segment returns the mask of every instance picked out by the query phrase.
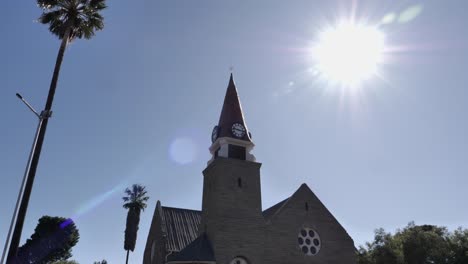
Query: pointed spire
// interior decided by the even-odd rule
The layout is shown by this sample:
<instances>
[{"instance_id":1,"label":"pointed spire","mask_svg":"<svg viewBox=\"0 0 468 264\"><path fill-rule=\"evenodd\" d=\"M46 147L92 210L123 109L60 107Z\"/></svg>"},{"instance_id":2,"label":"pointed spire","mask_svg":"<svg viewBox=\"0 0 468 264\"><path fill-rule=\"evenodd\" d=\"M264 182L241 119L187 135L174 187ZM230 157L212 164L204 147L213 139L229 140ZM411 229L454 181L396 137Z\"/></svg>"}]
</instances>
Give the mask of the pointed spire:
<instances>
[{"instance_id":1,"label":"pointed spire","mask_svg":"<svg viewBox=\"0 0 468 264\"><path fill-rule=\"evenodd\" d=\"M225 97L223 106L218 125L218 137L228 137L235 138L247 141L251 141L250 134L245 121L237 91L233 78L233 74L231 72L230 78ZM241 137L235 137L232 132L232 127L234 123L240 123L245 129L245 134Z\"/></svg>"}]
</instances>

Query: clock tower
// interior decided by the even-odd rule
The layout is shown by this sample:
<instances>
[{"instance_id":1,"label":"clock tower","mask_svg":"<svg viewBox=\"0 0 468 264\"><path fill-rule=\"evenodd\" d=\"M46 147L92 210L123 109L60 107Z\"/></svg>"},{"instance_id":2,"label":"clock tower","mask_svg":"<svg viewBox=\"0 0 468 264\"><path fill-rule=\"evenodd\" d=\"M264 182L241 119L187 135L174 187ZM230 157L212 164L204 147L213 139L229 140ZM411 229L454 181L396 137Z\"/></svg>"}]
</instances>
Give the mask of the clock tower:
<instances>
[{"instance_id":1,"label":"clock tower","mask_svg":"<svg viewBox=\"0 0 468 264\"><path fill-rule=\"evenodd\" d=\"M212 244L217 263L243 263L237 261L246 260L250 263L261 263L261 255L258 251L259 243L265 235L265 225L261 207L260 170L261 164L256 162L255 158L251 153L254 146L251 135L245 121L237 91L233 78L231 74L218 124L214 128L212 132L212 144L209 149L212 157L203 173L204 177L201 226L198 233L206 233Z\"/></svg>"},{"instance_id":2,"label":"clock tower","mask_svg":"<svg viewBox=\"0 0 468 264\"><path fill-rule=\"evenodd\" d=\"M219 157L229 158L241 160L255 161L255 157L250 153L254 146L251 138L251 134L247 128L236 88L232 74L231 75L225 97L223 106L218 124L213 129L211 138L213 143L209 149L212 156L211 160L207 163L209 164Z\"/></svg>"}]
</instances>

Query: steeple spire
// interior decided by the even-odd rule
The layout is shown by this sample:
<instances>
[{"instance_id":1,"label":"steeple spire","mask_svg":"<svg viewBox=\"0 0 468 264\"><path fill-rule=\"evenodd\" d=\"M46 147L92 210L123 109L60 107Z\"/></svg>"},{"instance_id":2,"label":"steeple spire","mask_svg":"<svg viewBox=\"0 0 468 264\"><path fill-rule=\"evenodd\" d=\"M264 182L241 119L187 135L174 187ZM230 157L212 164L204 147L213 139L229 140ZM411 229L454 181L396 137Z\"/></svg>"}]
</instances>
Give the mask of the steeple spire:
<instances>
[{"instance_id":1,"label":"steeple spire","mask_svg":"<svg viewBox=\"0 0 468 264\"><path fill-rule=\"evenodd\" d=\"M211 160L207 163L210 163L219 157L251 161L255 161L255 157L250 153L254 146L254 144L251 139L251 135L247 127L240 102L236 87L231 73L221 113L218 124L214 128L212 132L212 144L209 149L211 154L213 155Z\"/></svg>"},{"instance_id":2,"label":"steeple spire","mask_svg":"<svg viewBox=\"0 0 468 264\"><path fill-rule=\"evenodd\" d=\"M230 137L238 139L247 141L251 141L251 137L246 124L242 109L237 91L233 78L233 74L231 72L230 78L225 97L223 106L218 124L218 137ZM239 124L243 126L235 125ZM244 131L240 130L244 129Z\"/></svg>"}]
</instances>

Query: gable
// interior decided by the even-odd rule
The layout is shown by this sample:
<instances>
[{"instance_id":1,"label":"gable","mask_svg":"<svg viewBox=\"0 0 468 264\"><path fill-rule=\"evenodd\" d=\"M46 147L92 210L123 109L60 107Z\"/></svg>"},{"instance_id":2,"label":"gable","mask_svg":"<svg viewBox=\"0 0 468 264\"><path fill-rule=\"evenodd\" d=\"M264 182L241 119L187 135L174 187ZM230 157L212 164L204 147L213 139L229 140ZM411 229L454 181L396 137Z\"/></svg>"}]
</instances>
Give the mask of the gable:
<instances>
[{"instance_id":1,"label":"gable","mask_svg":"<svg viewBox=\"0 0 468 264\"><path fill-rule=\"evenodd\" d=\"M333 215L313 192L304 182L299 188L291 197L264 211L264 213L270 218L266 218L267 222L274 222L275 218L293 214L296 218L301 217L305 219L313 219L313 222L328 223L331 228L337 231L343 238L345 237L352 241L352 239L343 227Z\"/></svg>"},{"instance_id":2,"label":"gable","mask_svg":"<svg viewBox=\"0 0 468 264\"><path fill-rule=\"evenodd\" d=\"M304 183L291 197L279 203L264 211L267 228L266 238L264 245L263 259L264 263L286 263L282 260L288 260L287 263L308 263L327 264L331 263L350 264L354 264L355 249L353 241L341 225L311 190Z\"/></svg>"}]
</instances>

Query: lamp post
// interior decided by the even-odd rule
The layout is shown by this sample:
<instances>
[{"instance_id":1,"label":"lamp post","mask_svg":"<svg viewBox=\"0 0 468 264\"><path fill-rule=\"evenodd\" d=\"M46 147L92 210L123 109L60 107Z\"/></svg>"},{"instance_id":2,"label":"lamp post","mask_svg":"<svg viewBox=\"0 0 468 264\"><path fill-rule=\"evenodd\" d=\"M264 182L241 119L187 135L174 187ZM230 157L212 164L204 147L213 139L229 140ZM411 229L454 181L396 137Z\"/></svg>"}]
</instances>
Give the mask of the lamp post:
<instances>
[{"instance_id":1,"label":"lamp post","mask_svg":"<svg viewBox=\"0 0 468 264\"><path fill-rule=\"evenodd\" d=\"M21 186L19 191L17 200L4 248L0 264L3 264L5 260L7 249L8 251L7 264L10 264L16 256L26 213L32 188L33 183L41 148L47 122L47 120L53 112L49 110L43 110L40 114L17 92L16 96L37 116L39 121L25 171ZM13 229L14 229L13 237L12 241L10 241Z\"/></svg>"}]
</instances>

